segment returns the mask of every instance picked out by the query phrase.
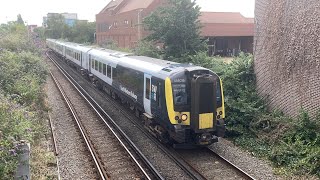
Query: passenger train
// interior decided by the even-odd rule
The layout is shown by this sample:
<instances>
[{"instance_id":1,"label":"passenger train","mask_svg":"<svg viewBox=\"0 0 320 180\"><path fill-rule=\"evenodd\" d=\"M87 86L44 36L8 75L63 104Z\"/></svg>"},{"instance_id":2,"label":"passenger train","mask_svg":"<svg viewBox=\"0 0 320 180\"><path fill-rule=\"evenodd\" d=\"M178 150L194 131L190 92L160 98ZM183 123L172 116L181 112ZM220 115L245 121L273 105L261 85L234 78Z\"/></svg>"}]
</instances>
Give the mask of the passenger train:
<instances>
[{"instance_id":1,"label":"passenger train","mask_svg":"<svg viewBox=\"0 0 320 180\"><path fill-rule=\"evenodd\" d=\"M218 137L224 136L225 130L225 115L223 89L222 82L218 75L208 69L190 64L183 64L142 56L136 56L128 53L93 47L85 46L53 39L46 39L47 46L63 59L80 71L82 76L87 76L93 84L113 97L119 99L124 103L129 103L130 109L135 112L136 116L142 118L145 125L160 141L168 143L173 143L175 148L206 146L218 141Z\"/></svg>"}]
</instances>

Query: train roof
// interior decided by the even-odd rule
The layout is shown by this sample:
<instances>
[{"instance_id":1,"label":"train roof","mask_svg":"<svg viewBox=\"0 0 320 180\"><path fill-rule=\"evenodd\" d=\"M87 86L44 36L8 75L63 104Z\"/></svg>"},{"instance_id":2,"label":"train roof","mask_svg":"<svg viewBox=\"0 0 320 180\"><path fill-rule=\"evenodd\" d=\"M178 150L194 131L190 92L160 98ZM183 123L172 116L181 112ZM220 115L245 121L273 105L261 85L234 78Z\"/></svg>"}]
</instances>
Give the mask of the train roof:
<instances>
[{"instance_id":1,"label":"train roof","mask_svg":"<svg viewBox=\"0 0 320 180\"><path fill-rule=\"evenodd\" d=\"M207 69L202 67L189 64L182 64L170 61L164 60L143 56L136 56L130 53L122 52L103 48L84 46L80 44L68 42L64 42L59 40L54 41L54 39L47 39L66 46L72 48L85 52L89 52L93 56L100 58L98 59L106 60L112 63L120 65L125 67L134 69L143 72L151 74L149 75L154 75L160 78L164 78L169 77L175 74L185 70L189 71L198 70L202 70Z\"/></svg>"},{"instance_id":2,"label":"train roof","mask_svg":"<svg viewBox=\"0 0 320 180\"><path fill-rule=\"evenodd\" d=\"M67 47L72 48L79 51L86 52L90 51L92 48L93 47L85 46L84 46L80 44L72 43L66 42L68 43L62 43Z\"/></svg>"}]
</instances>

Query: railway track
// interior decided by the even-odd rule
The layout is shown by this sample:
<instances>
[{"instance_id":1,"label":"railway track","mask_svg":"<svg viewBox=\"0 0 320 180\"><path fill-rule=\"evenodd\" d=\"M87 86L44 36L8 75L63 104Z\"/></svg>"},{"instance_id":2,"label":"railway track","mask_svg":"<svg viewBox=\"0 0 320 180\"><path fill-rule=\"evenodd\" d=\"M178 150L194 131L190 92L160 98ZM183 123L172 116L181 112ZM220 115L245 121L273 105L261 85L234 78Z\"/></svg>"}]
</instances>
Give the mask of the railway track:
<instances>
[{"instance_id":1,"label":"railway track","mask_svg":"<svg viewBox=\"0 0 320 180\"><path fill-rule=\"evenodd\" d=\"M145 157L141 152L119 128L114 126L110 125L110 121L113 121L111 117L107 117L108 121L103 117L99 111L71 81L66 75L66 77L74 87L78 94L82 96L82 101L86 102L87 106L80 105L82 102L72 101L69 95L64 90L52 72L50 74L52 78L64 99L77 125L89 152L93 160L99 179L164 179L159 173ZM83 106L84 109L92 109L95 113L96 119L89 117L88 112L82 113L78 113L79 106ZM59 70L63 73L58 64L55 64ZM55 63L53 59L47 54L48 57ZM104 143L108 145L106 146L100 145Z\"/></svg>"},{"instance_id":2,"label":"railway track","mask_svg":"<svg viewBox=\"0 0 320 180\"><path fill-rule=\"evenodd\" d=\"M205 148L205 150L217 157L222 161L226 162L228 164L241 174L242 174L244 178L254 180L256 179L248 173L243 170L239 167L231 162L229 160L218 154L209 148Z\"/></svg>"},{"instance_id":3,"label":"railway track","mask_svg":"<svg viewBox=\"0 0 320 180\"><path fill-rule=\"evenodd\" d=\"M181 152L174 149L161 143L153 136L148 132L139 119L135 117L132 113L128 113L128 109L127 109L121 105L121 103L114 101L111 97L99 91L96 93L98 93L105 99L120 111L122 115L126 117L129 120L142 132L162 151L175 162L177 166L178 166L182 169L188 174L191 179L212 179L212 176L207 176L205 171L204 173L196 164L192 163L187 159L180 154ZM211 154L211 156L215 156L219 158L220 160L218 161L224 161L225 164L228 164L229 168L236 172L237 175L232 178L249 179L255 179L228 161L224 159L208 149L203 149L200 151L206 151L207 154ZM195 155L193 150L193 152L189 152L194 155ZM201 165L201 162L197 162L200 163ZM74 72L77 73L79 72Z\"/></svg>"}]
</instances>

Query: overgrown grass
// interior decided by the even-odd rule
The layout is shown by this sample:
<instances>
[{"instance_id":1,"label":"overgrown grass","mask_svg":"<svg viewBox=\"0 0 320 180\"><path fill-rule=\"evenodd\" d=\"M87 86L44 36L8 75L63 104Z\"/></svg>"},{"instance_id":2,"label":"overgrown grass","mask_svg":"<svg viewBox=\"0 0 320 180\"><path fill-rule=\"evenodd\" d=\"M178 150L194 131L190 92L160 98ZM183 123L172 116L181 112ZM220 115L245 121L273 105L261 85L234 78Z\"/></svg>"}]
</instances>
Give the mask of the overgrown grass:
<instances>
[{"instance_id":1,"label":"overgrown grass","mask_svg":"<svg viewBox=\"0 0 320 180\"><path fill-rule=\"evenodd\" d=\"M0 42L0 112L0 175L1 179L13 179L14 174L17 166L19 154L21 153L19 144L22 140L33 144L45 131L41 117L43 106L43 100L42 85L45 81L47 73L44 63L39 56L39 50L35 49L32 43L28 40L27 36L26 27L15 23L7 25L0 25L0 31L1 33Z\"/></svg>"}]
</instances>

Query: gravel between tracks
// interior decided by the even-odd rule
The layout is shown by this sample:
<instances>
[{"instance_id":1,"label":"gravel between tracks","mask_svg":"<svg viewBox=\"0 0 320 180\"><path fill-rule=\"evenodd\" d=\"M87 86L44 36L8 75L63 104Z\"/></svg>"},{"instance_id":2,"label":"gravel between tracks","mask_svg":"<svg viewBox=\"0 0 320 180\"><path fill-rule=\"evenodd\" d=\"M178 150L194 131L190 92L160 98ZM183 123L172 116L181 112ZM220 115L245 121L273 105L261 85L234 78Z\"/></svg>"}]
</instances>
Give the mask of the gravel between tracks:
<instances>
[{"instance_id":1,"label":"gravel between tracks","mask_svg":"<svg viewBox=\"0 0 320 180\"><path fill-rule=\"evenodd\" d=\"M212 155L212 152L207 152L209 151L204 148L200 149L188 150L177 150L178 153L190 164L200 172L202 173L202 175L208 179L219 180L223 179L224 180L232 180L236 179L238 180L242 180L246 179L240 172L236 171L227 163L223 161L217 157Z\"/></svg>"},{"instance_id":2,"label":"gravel between tracks","mask_svg":"<svg viewBox=\"0 0 320 180\"><path fill-rule=\"evenodd\" d=\"M281 177L275 175L273 172L272 166L265 161L252 156L247 152L245 152L238 147L237 147L230 142L222 138L220 138L218 143L213 144L209 148L213 150L213 151L227 159L234 164L252 176L257 179L271 180L282 179Z\"/></svg>"},{"instance_id":3,"label":"gravel between tracks","mask_svg":"<svg viewBox=\"0 0 320 180\"><path fill-rule=\"evenodd\" d=\"M57 158L59 163L60 175L61 179L96 179L96 174L92 171L92 167L93 163L89 161L91 158L88 153L85 146L83 145L82 140L78 133L71 115L67 109L67 107L62 98L52 79L48 77L47 84L47 92L49 103L51 110L50 114L51 116L53 127L53 132L55 136L57 145L58 154Z\"/></svg>"}]
</instances>

